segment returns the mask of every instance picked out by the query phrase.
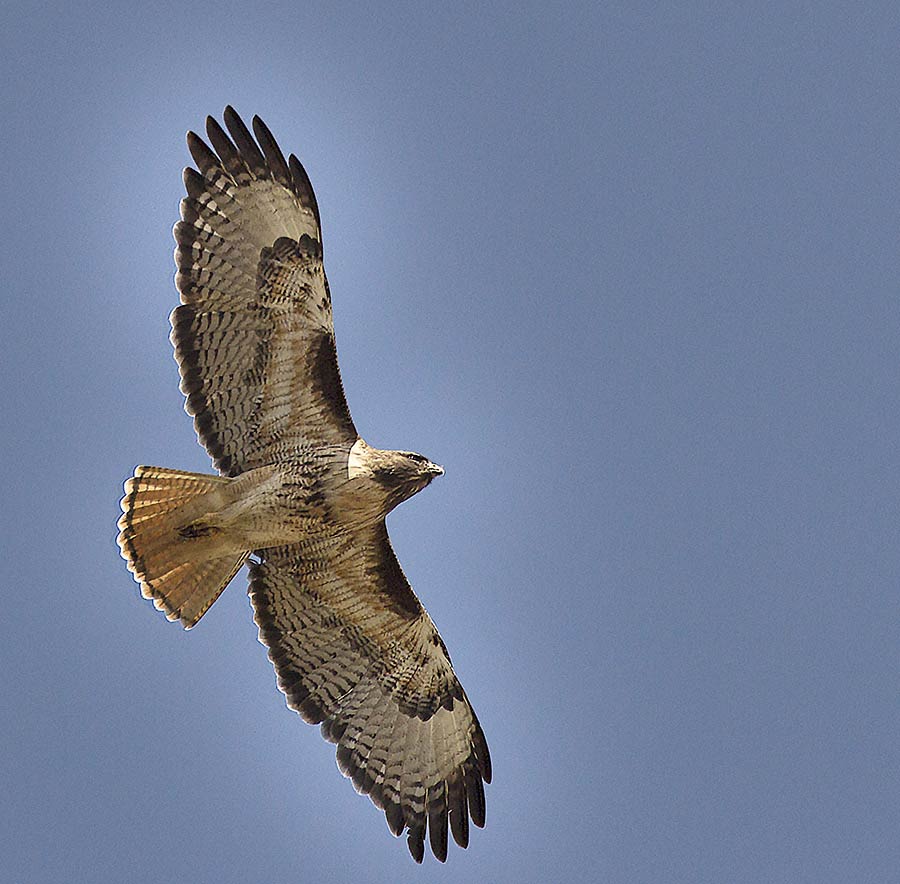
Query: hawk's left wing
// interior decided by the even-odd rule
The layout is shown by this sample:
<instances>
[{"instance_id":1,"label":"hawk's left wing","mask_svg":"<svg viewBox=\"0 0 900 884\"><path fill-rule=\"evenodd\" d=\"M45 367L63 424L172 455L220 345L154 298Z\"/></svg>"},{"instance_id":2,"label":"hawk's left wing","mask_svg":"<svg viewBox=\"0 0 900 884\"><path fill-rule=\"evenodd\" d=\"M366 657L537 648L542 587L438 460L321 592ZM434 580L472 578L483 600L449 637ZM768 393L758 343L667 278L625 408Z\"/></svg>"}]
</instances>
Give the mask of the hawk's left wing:
<instances>
[{"instance_id":1,"label":"hawk's left wing","mask_svg":"<svg viewBox=\"0 0 900 884\"><path fill-rule=\"evenodd\" d=\"M468 846L468 816L478 827L485 825L484 783L491 780L491 763L485 738L434 624L411 589L391 547L383 521L376 526L338 534L314 547L287 546L258 552L264 561L251 564L250 593L261 640L267 647L288 705L310 723L322 723L322 736L338 745L337 760L341 771L385 813L390 830L398 835L407 827L409 850L419 863L423 858L426 827L435 857L446 859L448 826L459 846Z\"/></svg>"}]
</instances>

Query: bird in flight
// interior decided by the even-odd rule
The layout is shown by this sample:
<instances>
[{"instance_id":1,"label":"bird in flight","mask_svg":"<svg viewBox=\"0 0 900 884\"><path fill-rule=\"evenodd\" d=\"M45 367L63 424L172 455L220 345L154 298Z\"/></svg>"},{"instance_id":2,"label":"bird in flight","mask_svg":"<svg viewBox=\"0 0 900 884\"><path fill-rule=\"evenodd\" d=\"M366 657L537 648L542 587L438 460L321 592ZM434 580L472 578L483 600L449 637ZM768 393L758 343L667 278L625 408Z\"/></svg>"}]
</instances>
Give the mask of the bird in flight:
<instances>
[{"instance_id":1,"label":"bird in flight","mask_svg":"<svg viewBox=\"0 0 900 884\"><path fill-rule=\"evenodd\" d=\"M468 846L470 820L481 828L485 821L484 783L491 780L491 761L483 732L434 624L407 581L389 541L384 518L393 508L427 486L443 469L418 453L371 448L358 434L346 403L336 357L330 293L323 266L319 209L307 173L294 155L287 161L260 117L252 118L253 135L231 106L223 111L227 132L210 116L207 121L208 144L191 131L186 138L196 167L184 169L185 196L174 231L180 305L171 313L172 338L187 411L220 476L139 465L125 484L117 543L144 596L187 629L193 628L244 564L249 564L249 592L260 641L266 646L287 704L337 746L338 769L383 812L394 835L407 831L408 848L417 863L423 860L426 831L435 858L446 860L449 830L460 847Z\"/></svg>"}]
</instances>

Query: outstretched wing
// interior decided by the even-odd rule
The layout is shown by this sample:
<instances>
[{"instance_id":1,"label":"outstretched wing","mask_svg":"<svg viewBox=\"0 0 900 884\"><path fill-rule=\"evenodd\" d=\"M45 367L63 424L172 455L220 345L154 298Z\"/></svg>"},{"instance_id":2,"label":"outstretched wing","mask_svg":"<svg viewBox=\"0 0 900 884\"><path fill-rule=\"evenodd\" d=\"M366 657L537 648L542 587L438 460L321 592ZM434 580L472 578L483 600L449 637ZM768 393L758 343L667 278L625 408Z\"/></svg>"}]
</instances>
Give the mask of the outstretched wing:
<instances>
[{"instance_id":1,"label":"outstretched wing","mask_svg":"<svg viewBox=\"0 0 900 884\"><path fill-rule=\"evenodd\" d=\"M187 196L181 203L181 221L175 225L177 284L182 303L172 314L172 336L188 412L193 415L197 434L221 473L231 476L276 461L305 441L321 444L352 444L357 437L344 396L336 358L330 296L323 267L319 213L307 174L293 154L287 162L266 126L258 117L253 117L254 138L233 108L227 107L223 116L231 138L211 116L207 121L208 146L192 131L186 140L197 167L184 169Z\"/></svg>"},{"instance_id":2,"label":"outstretched wing","mask_svg":"<svg viewBox=\"0 0 900 884\"><path fill-rule=\"evenodd\" d=\"M426 828L434 855L442 862L447 856L448 826L459 846L467 847L469 815L479 828L485 824L484 782L491 781L491 765L486 741L474 712L454 672L445 647L431 619L411 589L391 547L383 521L376 526L334 535L331 540L312 547L286 546L259 552L263 562L251 564L250 593L261 640L267 647L288 705L310 723L321 723L324 738L337 744L338 768L385 813L390 830L398 836L407 827L409 849L416 861L422 862Z\"/></svg>"}]
</instances>

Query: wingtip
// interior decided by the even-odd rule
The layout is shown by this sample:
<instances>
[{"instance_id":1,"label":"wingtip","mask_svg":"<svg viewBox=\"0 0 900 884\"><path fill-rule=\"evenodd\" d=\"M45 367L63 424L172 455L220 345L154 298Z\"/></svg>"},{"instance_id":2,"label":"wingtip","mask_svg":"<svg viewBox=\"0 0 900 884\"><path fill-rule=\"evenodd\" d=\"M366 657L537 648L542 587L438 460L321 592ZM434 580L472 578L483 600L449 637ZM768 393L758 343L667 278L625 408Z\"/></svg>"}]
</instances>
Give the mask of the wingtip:
<instances>
[{"instance_id":1,"label":"wingtip","mask_svg":"<svg viewBox=\"0 0 900 884\"><path fill-rule=\"evenodd\" d=\"M262 140L267 138L277 147L277 143L267 125L259 115L254 115L252 121L254 132L258 140L262 141Z\"/></svg>"},{"instance_id":2,"label":"wingtip","mask_svg":"<svg viewBox=\"0 0 900 884\"><path fill-rule=\"evenodd\" d=\"M207 135L215 148L217 140L223 140L227 141L228 137L221 125L212 115L208 115L206 119L206 127Z\"/></svg>"},{"instance_id":3,"label":"wingtip","mask_svg":"<svg viewBox=\"0 0 900 884\"><path fill-rule=\"evenodd\" d=\"M488 748L486 742L482 736L483 751L479 752L478 763L481 777L486 784L490 784L492 780L492 764Z\"/></svg>"},{"instance_id":4,"label":"wingtip","mask_svg":"<svg viewBox=\"0 0 900 884\"><path fill-rule=\"evenodd\" d=\"M223 119L230 130L235 124L242 125L243 123L240 116L232 105L228 104L224 109L223 114Z\"/></svg>"},{"instance_id":5,"label":"wingtip","mask_svg":"<svg viewBox=\"0 0 900 884\"><path fill-rule=\"evenodd\" d=\"M410 829L408 833L407 842L410 853L417 864L422 864L424 857L424 829Z\"/></svg>"}]
</instances>

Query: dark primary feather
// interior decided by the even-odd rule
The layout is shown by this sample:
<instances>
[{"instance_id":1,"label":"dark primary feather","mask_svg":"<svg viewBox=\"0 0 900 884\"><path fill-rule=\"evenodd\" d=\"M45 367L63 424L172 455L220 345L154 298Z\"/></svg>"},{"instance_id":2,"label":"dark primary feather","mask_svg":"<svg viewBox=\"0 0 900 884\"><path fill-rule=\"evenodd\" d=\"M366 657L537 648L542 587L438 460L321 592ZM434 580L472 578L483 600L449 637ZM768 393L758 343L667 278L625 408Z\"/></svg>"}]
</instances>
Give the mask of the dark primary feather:
<instances>
[{"instance_id":1,"label":"dark primary feather","mask_svg":"<svg viewBox=\"0 0 900 884\"><path fill-rule=\"evenodd\" d=\"M221 164L218 158L208 146L194 132L190 131L187 134L187 142L189 150L199 171L203 174L212 177L211 172L221 170ZM185 172L193 172L194 170L186 168Z\"/></svg>"},{"instance_id":2,"label":"dark primary feather","mask_svg":"<svg viewBox=\"0 0 900 884\"><path fill-rule=\"evenodd\" d=\"M289 163L293 185L293 189L304 206L309 208L313 213L320 227L319 211L316 198L310 181L304 168L295 155L290 154Z\"/></svg>"},{"instance_id":3,"label":"dark primary feather","mask_svg":"<svg viewBox=\"0 0 900 884\"><path fill-rule=\"evenodd\" d=\"M221 160L227 172L235 179L247 168L236 148L220 125L212 116L208 116L206 122L207 135L213 148Z\"/></svg>"},{"instance_id":4,"label":"dark primary feather","mask_svg":"<svg viewBox=\"0 0 900 884\"><path fill-rule=\"evenodd\" d=\"M266 161L263 155L246 126L232 107L227 106L224 113L224 119L228 130L244 161L255 176L264 175L266 170Z\"/></svg>"},{"instance_id":5,"label":"dark primary feather","mask_svg":"<svg viewBox=\"0 0 900 884\"><path fill-rule=\"evenodd\" d=\"M285 187L291 187L291 178L287 163L281 150L265 123L258 116L254 116L252 121L254 132L266 158L269 167L277 180Z\"/></svg>"}]
</instances>

